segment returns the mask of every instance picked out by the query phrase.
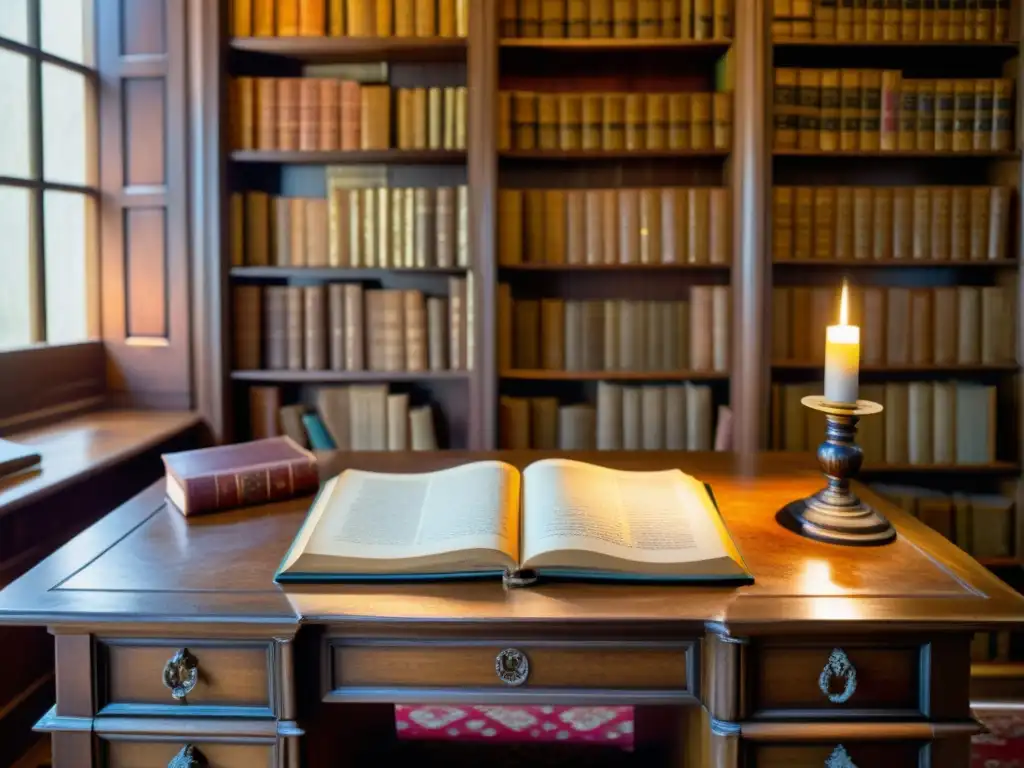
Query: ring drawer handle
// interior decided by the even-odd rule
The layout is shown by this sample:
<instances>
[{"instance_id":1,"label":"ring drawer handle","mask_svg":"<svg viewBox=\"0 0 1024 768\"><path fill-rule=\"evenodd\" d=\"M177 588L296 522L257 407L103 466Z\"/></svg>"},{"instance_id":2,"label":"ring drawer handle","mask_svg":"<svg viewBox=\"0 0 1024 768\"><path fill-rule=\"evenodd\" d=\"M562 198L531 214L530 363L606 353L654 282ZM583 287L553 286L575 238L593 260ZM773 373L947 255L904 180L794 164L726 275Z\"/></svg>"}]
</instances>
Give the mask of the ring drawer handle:
<instances>
[{"instance_id":1,"label":"ring drawer handle","mask_svg":"<svg viewBox=\"0 0 1024 768\"><path fill-rule=\"evenodd\" d=\"M844 747L840 743L826 761L824 768L857 768Z\"/></svg>"},{"instance_id":2,"label":"ring drawer handle","mask_svg":"<svg viewBox=\"0 0 1024 768\"><path fill-rule=\"evenodd\" d=\"M163 684L171 690L172 697L177 700L185 700L186 696L194 689L198 679L198 660L185 647L176 652L172 658L167 661L163 670Z\"/></svg>"},{"instance_id":3,"label":"ring drawer handle","mask_svg":"<svg viewBox=\"0 0 1024 768\"><path fill-rule=\"evenodd\" d=\"M495 671L501 681L510 686L519 686L525 683L529 674L529 661L525 653L515 648L506 648L497 655L495 662Z\"/></svg>"},{"instance_id":4,"label":"ring drawer handle","mask_svg":"<svg viewBox=\"0 0 1024 768\"><path fill-rule=\"evenodd\" d=\"M205 768L209 765L206 760L198 748L191 745L186 745L176 754L168 764L168 768Z\"/></svg>"},{"instance_id":5,"label":"ring drawer handle","mask_svg":"<svg viewBox=\"0 0 1024 768\"><path fill-rule=\"evenodd\" d=\"M826 697L833 703L842 704L849 700L856 691L857 683L856 669L842 649L834 649L831 654L819 678L819 688ZM845 678L845 688L839 693L832 693L830 684L833 677Z\"/></svg>"}]
</instances>

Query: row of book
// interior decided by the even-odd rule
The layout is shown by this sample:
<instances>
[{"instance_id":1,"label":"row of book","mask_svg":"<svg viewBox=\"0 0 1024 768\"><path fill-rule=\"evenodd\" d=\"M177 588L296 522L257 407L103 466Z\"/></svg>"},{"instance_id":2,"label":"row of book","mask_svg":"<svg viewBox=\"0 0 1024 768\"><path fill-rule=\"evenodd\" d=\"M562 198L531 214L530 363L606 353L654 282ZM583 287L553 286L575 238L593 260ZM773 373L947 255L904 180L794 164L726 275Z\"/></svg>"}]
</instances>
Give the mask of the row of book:
<instances>
[{"instance_id":1,"label":"row of book","mask_svg":"<svg viewBox=\"0 0 1024 768\"><path fill-rule=\"evenodd\" d=\"M915 517L976 558L1014 557L1014 522L1015 504L1012 498L996 494L950 493L923 487L873 482L871 489Z\"/></svg>"},{"instance_id":2,"label":"row of book","mask_svg":"<svg viewBox=\"0 0 1024 768\"><path fill-rule=\"evenodd\" d=\"M879 3L863 0L773 0L773 17L772 30L774 38L817 39L843 41L1003 41L1009 38L1011 11L1011 0L920 0L913 2Z\"/></svg>"},{"instance_id":3,"label":"row of book","mask_svg":"<svg viewBox=\"0 0 1024 768\"><path fill-rule=\"evenodd\" d=\"M774 76L774 145L776 149L839 151L904 151L908 150L965 152L989 150L1010 150L1013 145L1013 81L1007 78L963 79L904 79L898 70L816 69L776 68Z\"/></svg>"},{"instance_id":4,"label":"row of book","mask_svg":"<svg viewBox=\"0 0 1024 768\"><path fill-rule=\"evenodd\" d=\"M730 343L730 290L728 286L691 286L689 299L669 301L617 300L512 299L508 284L498 284L498 369L534 369L580 371L725 372L729 369Z\"/></svg>"},{"instance_id":5,"label":"row of book","mask_svg":"<svg viewBox=\"0 0 1024 768\"><path fill-rule=\"evenodd\" d=\"M830 260L915 260L970 261L1001 260L1009 257L1008 244L1011 219L1011 188L1004 186L800 187L774 187L772 193L772 256L774 261L815 259Z\"/></svg>"},{"instance_id":6,"label":"row of book","mask_svg":"<svg viewBox=\"0 0 1024 768\"><path fill-rule=\"evenodd\" d=\"M413 404L408 393L390 391L388 384L356 384L343 386L321 387L316 390L314 407L303 403L283 404L281 387L256 385L249 387L250 427L253 439L283 435L289 436L300 445L315 450L436 450L435 410L430 403Z\"/></svg>"},{"instance_id":7,"label":"row of book","mask_svg":"<svg viewBox=\"0 0 1024 768\"><path fill-rule=\"evenodd\" d=\"M609 0L499 0L499 35L505 38L601 38L630 39L672 38L702 40L723 40L732 37L732 0L638 0L634 2L613 2Z\"/></svg>"},{"instance_id":8,"label":"row of book","mask_svg":"<svg viewBox=\"0 0 1024 768\"><path fill-rule=\"evenodd\" d=\"M731 197L728 188L708 187L633 189L500 189L499 194L498 229L498 256L500 265L535 264L729 264L731 260Z\"/></svg>"},{"instance_id":9,"label":"row of book","mask_svg":"<svg viewBox=\"0 0 1024 768\"><path fill-rule=\"evenodd\" d=\"M385 84L362 84L352 80L306 77L277 78L265 77L238 77L231 81L234 149L304 151L410 149L460 150L466 148L467 87L393 88ZM391 123L393 110L396 116L394 130Z\"/></svg>"},{"instance_id":10,"label":"row of book","mask_svg":"<svg viewBox=\"0 0 1024 768\"><path fill-rule=\"evenodd\" d=\"M499 397L499 422L501 447L507 449L615 450L684 450L695 451L730 450L727 442L731 417L727 408L719 408L717 430L710 386L687 383L668 385L627 386L609 382L598 382L596 403L560 404L556 397L523 397L503 396Z\"/></svg>"},{"instance_id":11,"label":"row of book","mask_svg":"<svg viewBox=\"0 0 1024 768\"><path fill-rule=\"evenodd\" d=\"M468 190L466 186L430 188L345 188L331 184L328 198L294 198L273 196L257 191L232 194L230 199L231 261L233 266L287 266L361 268L453 268L470 266L470 251L468 239Z\"/></svg>"},{"instance_id":12,"label":"row of book","mask_svg":"<svg viewBox=\"0 0 1024 768\"><path fill-rule=\"evenodd\" d=\"M236 37L293 37L297 36L314 37L464 37L468 35L468 14L471 0L231 0L231 32Z\"/></svg>"},{"instance_id":13,"label":"row of book","mask_svg":"<svg viewBox=\"0 0 1024 768\"><path fill-rule=\"evenodd\" d=\"M850 292L850 322L861 327L861 363L867 365L987 365L1013 363L1015 359L1013 293L1005 287L958 286L932 288L858 287ZM824 364L826 326L835 324L837 303L834 288L773 287L772 360L778 363L789 361Z\"/></svg>"},{"instance_id":14,"label":"row of book","mask_svg":"<svg viewBox=\"0 0 1024 768\"><path fill-rule=\"evenodd\" d=\"M724 150L730 148L732 137L732 92L572 93L540 93L524 91L501 91L498 104L498 150Z\"/></svg>"},{"instance_id":15,"label":"row of book","mask_svg":"<svg viewBox=\"0 0 1024 768\"><path fill-rule=\"evenodd\" d=\"M236 369L367 371L385 372L466 370L472 367L472 300L469 279L451 277L448 297L426 296L419 290L365 289L360 283L336 283L307 286L277 286L235 285L233 290L235 358Z\"/></svg>"},{"instance_id":16,"label":"row of book","mask_svg":"<svg viewBox=\"0 0 1024 768\"><path fill-rule=\"evenodd\" d=\"M990 464L996 460L996 387L972 382L921 381L860 385L859 398L880 403L885 407L881 413L859 419L857 441L863 451L865 467L881 464L910 465L967 465ZM801 404L802 397L822 394L822 383L774 384L772 388L772 449L788 451L813 451L825 440L825 415Z\"/></svg>"}]
</instances>

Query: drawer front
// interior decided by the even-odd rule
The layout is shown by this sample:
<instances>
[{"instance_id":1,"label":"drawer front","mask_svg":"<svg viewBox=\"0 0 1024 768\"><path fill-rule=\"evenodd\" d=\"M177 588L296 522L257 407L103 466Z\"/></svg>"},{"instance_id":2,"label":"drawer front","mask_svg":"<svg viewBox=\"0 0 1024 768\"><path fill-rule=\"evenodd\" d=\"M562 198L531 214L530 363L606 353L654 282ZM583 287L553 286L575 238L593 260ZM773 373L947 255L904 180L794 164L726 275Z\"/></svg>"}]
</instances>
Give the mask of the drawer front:
<instances>
[{"instance_id":1,"label":"drawer front","mask_svg":"<svg viewBox=\"0 0 1024 768\"><path fill-rule=\"evenodd\" d=\"M273 716L272 665L271 644L260 641L199 641L174 644L163 641L105 639L99 641L97 657L100 668L97 678L102 682L98 699L101 714L125 714L166 713L196 714L204 709L217 709L219 714L253 716ZM179 683L179 698L168 684ZM194 668L194 685L189 687L189 673ZM183 665L174 663L176 654L180 654ZM172 668L169 677L164 675L169 664Z\"/></svg>"},{"instance_id":2,"label":"drawer front","mask_svg":"<svg viewBox=\"0 0 1024 768\"><path fill-rule=\"evenodd\" d=\"M101 740L99 746L101 757L99 764L111 768L165 768L177 757L184 758L183 750L192 747L192 756L203 768L274 768L277 762L274 747L265 745L231 744L201 742L187 744L183 741L149 741Z\"/></svg>"},{"instance_id":3,"label":"drawer front","mask_svg":"<svg viewBox=\"0 0 1024 768\"><path fill-rule=\"evenodd\" d=\"M385 642L333 642L330 652L332 667L330 685L337 691L366 688L451 689L480 689L494 691L544 689L638 690L693 694L695 645L691 642L666 645L615 643L585 643L561 645L501 642L400 644Z\"/></svg>"},{"instance_id":4,"label":"drawer front","mask_svg":"<svg viewBox=\"0 0 1024 768\"><path fill-rule=\"evenodd\" d=\"M756 669L753 680L752 716L813 716L827 717L850 711L869 711L878 715L915 716L921 713L921 644L881 646L857 644L807 644L796 641L791 643L765 644L756 648L754 658Z\"/></svg>"},{"instance_id":5,"label":"drawer front","mask_svg":"<svg viewBox=\"0 0 1024 768\"><path fill-rule=\"evenodd\" d=\"M753 765L757 768L829 768L852 768L856 766L876 768L917 768L921 765L922 753L926 748L921 742L883 741L874 742L866 741L838 744L782 744L762 745L754 748Z\"/></svg>"}]
</instances>

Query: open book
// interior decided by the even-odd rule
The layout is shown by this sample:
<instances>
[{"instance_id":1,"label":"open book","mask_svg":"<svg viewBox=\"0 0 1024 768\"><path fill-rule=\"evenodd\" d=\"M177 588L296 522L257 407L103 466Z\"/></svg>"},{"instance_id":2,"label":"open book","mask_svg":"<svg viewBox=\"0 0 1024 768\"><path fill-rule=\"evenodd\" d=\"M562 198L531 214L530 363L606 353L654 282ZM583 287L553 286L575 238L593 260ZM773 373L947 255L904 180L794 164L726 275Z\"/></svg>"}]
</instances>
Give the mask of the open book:
<instances>
[{"instance_id":1,"label":"open book","mask_svg":"<svg viewBox=\"0 0 1024 768\"><path fill-rule=\"evenodd\" d=\"M430 473L388 474L348 469L325 484L277 573L276 582L320 582L354 580L462 578L505 575L520 583L524 574L547 577L665 581L752 581L705 485L680 471L621 471L566 459L549 459L535 462L522 471L500 461L483 461Z\"/></svg>"}]
</instances>

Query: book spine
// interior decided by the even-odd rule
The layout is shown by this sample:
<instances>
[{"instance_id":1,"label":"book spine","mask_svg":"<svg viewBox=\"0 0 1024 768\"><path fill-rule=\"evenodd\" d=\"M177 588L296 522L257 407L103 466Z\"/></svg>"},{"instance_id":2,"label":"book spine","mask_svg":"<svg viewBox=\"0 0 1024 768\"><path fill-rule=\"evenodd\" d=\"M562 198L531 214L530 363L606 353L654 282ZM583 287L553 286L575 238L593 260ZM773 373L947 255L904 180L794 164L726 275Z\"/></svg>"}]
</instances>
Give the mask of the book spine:
<instances>
[{"instance_id":1,"label":"book spine","mask_svg":"<svg viewBox=\"0 0 1024 768\"><path fill-rule=\"evenodd\" d=\"M291 498L315 491L319 483L316 460L297 459L292 461L246 470L218 473L189 478L182 483L187 509L181 511L188 515L199 514L223 509L267 503Z\"/></svg>"}]
</instances>

